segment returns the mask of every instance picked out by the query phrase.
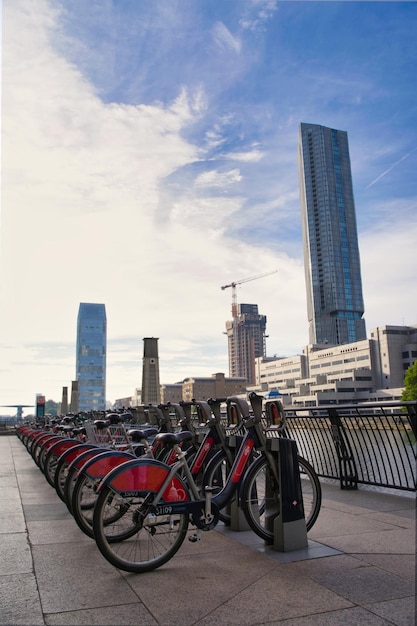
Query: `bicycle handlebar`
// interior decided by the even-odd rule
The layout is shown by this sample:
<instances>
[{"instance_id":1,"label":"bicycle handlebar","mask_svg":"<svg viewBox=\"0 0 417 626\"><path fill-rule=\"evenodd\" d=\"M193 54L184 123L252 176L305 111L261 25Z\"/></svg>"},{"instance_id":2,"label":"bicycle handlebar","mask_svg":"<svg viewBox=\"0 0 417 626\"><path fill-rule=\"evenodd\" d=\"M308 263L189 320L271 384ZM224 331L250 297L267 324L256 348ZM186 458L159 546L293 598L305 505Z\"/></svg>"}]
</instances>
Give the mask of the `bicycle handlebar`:
<instances>
[{"instance_id":1,"label":"bicycle handlebar","mask_svg":"<svg viewBox=\"0 0 417 626\"><path fill-rule=\"evenodd\" d=\"M237 396L231 396L227 398L227 403L228 415L230 415L232 405L235 406L240 414L240 417L245 420L250 418L250 414L249 407L247 401Z\"/></svg>"}]
</instances>

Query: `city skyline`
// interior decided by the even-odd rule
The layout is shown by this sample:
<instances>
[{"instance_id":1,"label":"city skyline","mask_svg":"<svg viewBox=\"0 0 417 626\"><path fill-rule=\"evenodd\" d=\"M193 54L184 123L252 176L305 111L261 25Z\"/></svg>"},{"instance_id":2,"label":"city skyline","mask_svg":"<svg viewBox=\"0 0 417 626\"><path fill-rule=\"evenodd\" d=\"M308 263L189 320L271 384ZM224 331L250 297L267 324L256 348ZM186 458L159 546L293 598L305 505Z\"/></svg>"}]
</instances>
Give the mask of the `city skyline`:
<instances>
[{"instance_id":1,"label":"city skyline","mask_svg":"<svg viewBox=\"0 0 417 626\"><path fill-rule=\"evenodd\" d=\"M297 163L298 126L304 121L348 132L357 219L367 331L385 324L408 325L417 323L415 244L417 233L417 138L415 82L417 4L413 3L287 2L236 0L220 3L209 0L112 3L52 0L3 1L2 65L2 184L0 310L0 404L31 404L38 392L57 401L74 376L75 356L74 322L80 302L105 302L108 321L107 354L107 399L129 396L141 383L143 337L159 337L160 383L228 371L227 337L222 333L230 314L230 293L220 286L277 269L277 274L238 287L238 303L254 302L268 319L267 356L298 354L308 339Z\"/></svg>"}]
</instances>

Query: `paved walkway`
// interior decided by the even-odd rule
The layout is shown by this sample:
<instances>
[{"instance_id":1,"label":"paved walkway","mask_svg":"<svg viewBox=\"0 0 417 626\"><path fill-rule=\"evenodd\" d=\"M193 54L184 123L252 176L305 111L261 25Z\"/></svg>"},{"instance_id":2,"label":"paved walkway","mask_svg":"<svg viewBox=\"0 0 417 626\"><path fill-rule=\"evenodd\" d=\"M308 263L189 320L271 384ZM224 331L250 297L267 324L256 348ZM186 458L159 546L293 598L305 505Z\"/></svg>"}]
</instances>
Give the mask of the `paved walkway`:
<instances>
[{"instance_id":1,"label":"paved walkway","mask_svg":"<svg viewBox=\"0 0 417 626\"><path fill-rule=\"evenodd\" d=\"M217 530L203 534L203 541L195 544L186 541L173 559L158 570L144 574L130 574L116 570L100 554L93 540L83 535L20 441L15 436L1 436L0 442L0 625L25 625L93 625L200 626L284 624L288 626L381 625L412 626L416 623L415 603L416 501L409 495L394 495L361 489L355 492L341 491L337 485L324 485L324 501L318 521L309 535L309 548L295 552L279 553L264 546L251 531L234 532L220 526Z\"/></svg>"}]
</instances>

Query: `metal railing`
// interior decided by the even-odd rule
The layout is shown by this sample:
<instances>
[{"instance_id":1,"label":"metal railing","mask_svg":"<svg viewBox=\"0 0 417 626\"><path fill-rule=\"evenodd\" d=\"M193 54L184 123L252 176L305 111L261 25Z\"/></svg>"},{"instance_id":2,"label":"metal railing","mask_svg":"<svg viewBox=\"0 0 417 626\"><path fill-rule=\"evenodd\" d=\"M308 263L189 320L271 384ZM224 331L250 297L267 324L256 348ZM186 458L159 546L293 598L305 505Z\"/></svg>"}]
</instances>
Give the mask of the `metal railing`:
<instances>
[{"instance_id":1,"label":"metal railing","mask_svg":"<svg viewBox=\"0 0 417 626\"><path fill-rule=\"evenodd\" d=\"M357 489L359 483L416 492L417 482L417 402L390 402L388 403L369 403L285 409L286 426L281 436L286 436L295 440L300 454L312 464L319 476L340 480L341 489Z\"/></svg>"}]
</instances>

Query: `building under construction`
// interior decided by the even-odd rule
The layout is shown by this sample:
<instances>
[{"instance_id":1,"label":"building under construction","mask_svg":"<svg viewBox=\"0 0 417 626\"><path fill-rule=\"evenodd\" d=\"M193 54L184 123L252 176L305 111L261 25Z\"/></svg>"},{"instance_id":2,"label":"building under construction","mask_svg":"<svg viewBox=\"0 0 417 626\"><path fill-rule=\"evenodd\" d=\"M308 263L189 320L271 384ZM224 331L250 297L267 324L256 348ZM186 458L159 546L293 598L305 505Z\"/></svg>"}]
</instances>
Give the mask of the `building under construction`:
<instances>
[{"instance_id":1,"label":"building under construction","mask_svg":"<svg viewBox=\"0 0 417 626\"><path fill-rule=\"evenodd\" d=\"M226 322L226 332L228 339L229 376L233 378L245 378L249 384L254 384L256 379L255 366L255 358L266 356L265 334L267 316L258 314L258 304L237 304L236 286L241 284L268 276L277 272L273 271L236 281L221 287L222 290L232 287L232 320Z\"/></svg>"},{"instance_id":2,"label":"building under construction","mask_svg":"<svg viewBox=\"0 0 417 626\"><path fill-rule=\"evenodd\" d=\"M254 384L255 380L255 358L260 357L265 357L266 353L265 342L266 321L267 319L265 315L259 315L258 310L258 305L254 304L236 304L235 315L232 320L226 322L226 332L228 339L229 376L233 378L245 378L249 384Z\"/></svg>"}]
</instances>

